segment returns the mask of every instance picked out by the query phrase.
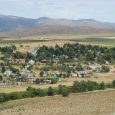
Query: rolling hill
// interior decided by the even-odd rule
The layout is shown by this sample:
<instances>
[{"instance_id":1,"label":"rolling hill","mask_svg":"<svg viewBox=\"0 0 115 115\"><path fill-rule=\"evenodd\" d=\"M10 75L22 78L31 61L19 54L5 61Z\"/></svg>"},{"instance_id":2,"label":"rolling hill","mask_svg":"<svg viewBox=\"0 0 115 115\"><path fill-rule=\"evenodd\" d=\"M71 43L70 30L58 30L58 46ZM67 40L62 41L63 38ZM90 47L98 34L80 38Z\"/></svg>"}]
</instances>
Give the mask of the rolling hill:
<instances>
[{"instance_id":1,"label":"rolling hill","mask_svg":"<svg viewBox=\"0 0 115 115\"><path fill-rule=\"evenodd\" d=\"M59 19L54 19L46 17L42 17L37 19L23 18L25 17L8 16L0 15L0 37L23 37L39 35L53 35L51 34L60 35L84 35L101 34L111 34L115 33L115 23L103 22L98 21L91 19L83 19L77 20Z\"/></svg>"}]
</instances>

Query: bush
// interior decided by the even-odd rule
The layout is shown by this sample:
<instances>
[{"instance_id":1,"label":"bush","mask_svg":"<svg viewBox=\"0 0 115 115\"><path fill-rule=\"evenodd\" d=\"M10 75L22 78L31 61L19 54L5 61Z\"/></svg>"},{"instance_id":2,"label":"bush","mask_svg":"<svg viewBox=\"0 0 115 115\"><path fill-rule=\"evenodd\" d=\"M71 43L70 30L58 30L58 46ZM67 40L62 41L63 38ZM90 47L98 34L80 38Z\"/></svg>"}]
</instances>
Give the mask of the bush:
<instances>
[{"instance_id":1,"label":"bush","mask_svg":"<svg viewBox=\"0 0 115 115\"><path fill-rule=\"evenodd\" d=\"M41 97L46 95L46 91L39 88L39 89L34 88L30 87L29 88L28 86L27 91L31 93L31 97L40 96Z\"/></svg>"},{"instance_id":2,"label":"bush","mask_svg":"<svg viewBox=\"0 0 115 115\"><path fill-rule=\"evenodd\" d=\"M58 80L55 78L51 78L51 84L56 84Z\"/></svg>"},{"instance_id":3,"label":"bush","mask_svg":"<svg viewBox=\"0 0 115 115\"><path fill-rule=\"evenodd\" d=\"M63 86L62 89L61 93L63 97L65 97L69 95L70 91L68 87L67 86Z\"/></svg>"},{"instance_id":4,"label":"bush","mask_svg":"<svg viewBox=\"0 0 115 115\"><path fill-rule=\"evenodd\" d=\"M49 87L47 93L48 96L53 96L54 95L54 91L52 87Z\"/></svg>"},{"instance_id":5,"label":"bush","mask_svg":"<svg viewBox=\"0 0 115 115\"><path fill-rule=\"evenodd\" d=\"M107 66L104 66L104 64L101 68L101 72L109 72L110 70L111 69Z\"/></svg>"},{"instance_id":6,"label":"bush","mask_svg":"<svg viewBox=\"0 0 115 115\"><path fill-rule=\"evenodd\" d=\"M63 87L64 86L60 85L58 87L58 94L61 94L62 92Z\"/></svg>"},{"instance_id":7,"label":"bush","mask_svg":"<svg viewBox=\"0 0 115 115\"><path fill-rule=\"evenodd\" d=\"M79 92L86 92L87 90L87 85L85 81L80 81L82 82L75 81L77 82L74 82L72 89L74 93Z\"/></svg>"},{"instance_id":8,"label":"bush","mask_svg":"<svg viewBox=\"0 0 115 115\"><path fill-rule=\"evenodd\" d=\"M20 92L22 96L22 98L27 98L34 97L32 93L28 91L23 91L25 92Z\"/></svg>"},{"instance_id":9,"label":"bush","mask_svg":"<svg viewBox=\"0 0 115 115\"><path fill-rule=\"evenodd\" d=\"M92 81L88 81L87 84L87 90L90 91L97 90L98 88L98 83Z\"/></svg>"},{"instance_id":10,"label":"bush","mask_svg":"<svg viewBox=\"0 0 115 115\"><path fill-rule=\"evenodd\" d=\"M47 94L46 90L39 89L39 96L42 97L47 95Z\"/></svg>"},{"instance_id":11,"label":"bush","mask_svg":"<svg viewBox=\"0 0 115 115\"><path fill-rule=\"evenodd\" d=\"M76 93L77 92L84 92L89 91L98 90L99 86L99 84L95 82L91 81L87 81L86 83L86 81L82 81L80 82L76 81L76 83L75 81L72 87L72 92ZM100 85L100 87L101 87L101 86Z\"/></svg>"},{"instance_id":12,"label":"bush","mask_svg":"<svg viewBox=\"0 0 115 115\"><path fill-rule=\"evenodd\" d=\"M12 100L21 99L22 97L21 93L19 92L14 92L12 93L11 93L8 95L10 100Z\"/></svg>"},{"instance_id":13,"label":"bush","mask_svg":"<svg viewBox=\"0 0 115 115\"><path fill-rule=\"evenodd\" d=\"M0 93L0 103L3 102L10 100L9 99L8 95L4 93Z\"/></svg>"},{"instance_id":14,"label":"bush","mask_svg":"<svg viewBox=\"0 0 115 115\"><path fill-rule=\"evenodd\" d=\"M112 87L115 88L115 80L113 80L112 83Z\"/></svg>"},{"instance_id":15,"label":"bush","mask_svg":"<svg viewBox=\"0 0 115 115\"><path fill-rule=\"evenodd\" d=\"M99 88L97 89L101 90L104 90L106 87L105 83L103 82L99 84Z\"/></svg>"},{"instance_id":16,"label":"bush","mask_svg":"<svg viewBox=\"0 0 115 115\"><path fill-rule=\"evenodd\" d=\"M112 83L108 83L107 85L106 83L106 88L112 88Z\"/></svg>"}]
</instances>

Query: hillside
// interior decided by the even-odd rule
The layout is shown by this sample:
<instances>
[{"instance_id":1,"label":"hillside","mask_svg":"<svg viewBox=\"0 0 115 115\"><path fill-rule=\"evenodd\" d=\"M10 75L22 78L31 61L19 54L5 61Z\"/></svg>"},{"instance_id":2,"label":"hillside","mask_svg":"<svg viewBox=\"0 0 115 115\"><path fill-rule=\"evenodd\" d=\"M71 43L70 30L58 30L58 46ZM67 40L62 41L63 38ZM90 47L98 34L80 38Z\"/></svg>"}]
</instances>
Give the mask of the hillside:
<instances>
[{"instance_id":1,"label":"hillside","mask_svg":"<svg viewBox=\"0 0 115 115\"><path fill-rule=\"evenodd\" d=\"M73 94L68 97L55 96L51 97L40 97L32 99L25 99L16 101L8 102L2 105L0 105L0 115L34 115L55 115L114 115L115 111L115 101L114 94L115 96L115 92L114 90L112 91L108 91L89 93L77 94Z\"/></svg>"},{"instance_id":2,"label":"hillside","mask_svg":"<svg viewBox=\"0 0 115 115\"><path fill-rule=\"evenodd\" d=\"M64 19L53 19L45 17L43 17L36 19L22 18L24 17L8 16L0 15L0 37L23 37L27 36L44 35L84 35L101 34L110 34L115 33L115 23L102 22L91 19L72 20Z\"/></svg>"}]
</instances>

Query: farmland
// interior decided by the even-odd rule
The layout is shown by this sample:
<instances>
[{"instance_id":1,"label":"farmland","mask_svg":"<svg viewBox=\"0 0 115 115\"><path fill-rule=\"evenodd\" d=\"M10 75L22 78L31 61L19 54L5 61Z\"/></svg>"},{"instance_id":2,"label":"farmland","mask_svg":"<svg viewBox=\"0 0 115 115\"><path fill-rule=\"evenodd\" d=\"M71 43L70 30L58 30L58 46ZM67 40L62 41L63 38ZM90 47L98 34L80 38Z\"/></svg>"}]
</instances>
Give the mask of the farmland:
<instances>
[{"instance_id":1,"label":"farmland","mask_svg":"<svg viewBox=\"0 0 115 115\"><path fill-rule=\"evenodd\" d=\"M7 102L3 104L0 105L0 115L37 115L52 115L50 114L57 115L114 115L115 111L115 100L114 95L115 97L115 91L113 90L104 90L106 91L84 93L76 94L71 94L70 96L66 97L65 98L60 96L46 97L40 97L32 99L24 99L16 101Z\"/></svg>"}]
</instances>

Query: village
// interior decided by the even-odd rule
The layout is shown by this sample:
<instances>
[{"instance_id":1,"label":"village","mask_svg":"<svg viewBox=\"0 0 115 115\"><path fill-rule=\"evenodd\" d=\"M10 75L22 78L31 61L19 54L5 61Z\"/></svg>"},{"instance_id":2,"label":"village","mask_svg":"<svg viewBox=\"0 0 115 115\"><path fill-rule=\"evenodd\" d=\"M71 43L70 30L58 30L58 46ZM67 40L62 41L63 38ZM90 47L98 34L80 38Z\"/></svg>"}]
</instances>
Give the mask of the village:
<instances>
[{"instance_id":1,"label":"village","mask_svg":"<svg viewBox=\"0 0 115 115\"><path fill-rule=\"evenodd\" d=\"M4 47L0 48L0 74L0 87L19 86L27 85L28 84L32 85L33 84L39 85L48 84L55 84L59 82L61 83L63 81L70 78L75 78L73 79L77 80L77 78L82 79L82 80L86 78L91 79L89 78L94 78L98 79L99 76L96 74L103 73L107 73L112 70L110 68L114 68L114 64L113 64L107 60L101 60L102 63L98 63L95 58L96 54L93 60L92 56L90 60L89 54L87 61L84 58L85 55L79 57L79 55L74 55L74 50L76 49L72 49L73 52L70 52L73 54L68 54L68 50L72 47L83 47L87 49L87 47L92 47L88 51L88 53L90 53L93 46L87 46L83 45L75 44L73 46L67 45L69 44L65 44L65 49L67 48L67 51L63 51L66 53L64 54L59 52L64 49L61 48L63 47L55 46L54 50L52 46L49 50L46 46L40 47L36 47L24 46L20 45L20 49L25 47L29 49L30 48L32 49L26 52L20 52L17 47L13 45L8 47ZM97 55L100 56L101 52L100 50L98 53L97 51ZM80 53L79 51L80 49L75 53ZM69 46L71 47L69 48L67 47ZM98 47L96 47L97 49L98 51ZM106 47L105 50L107 50ZM50 54L48 53L51 52Z\"/></svg>"}]
</instances>

